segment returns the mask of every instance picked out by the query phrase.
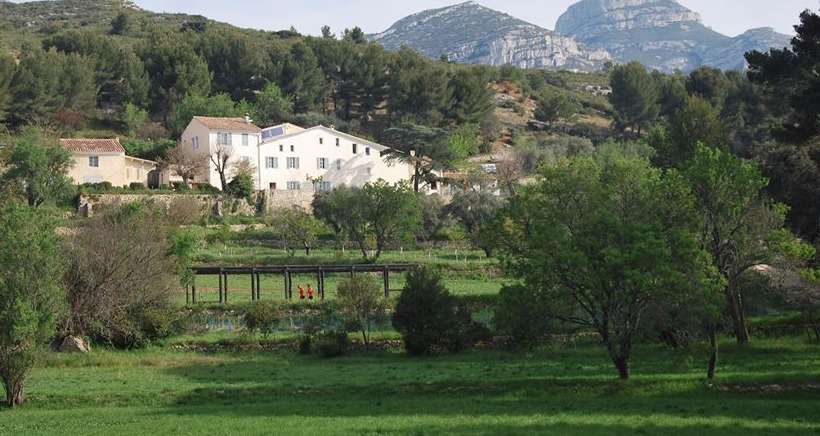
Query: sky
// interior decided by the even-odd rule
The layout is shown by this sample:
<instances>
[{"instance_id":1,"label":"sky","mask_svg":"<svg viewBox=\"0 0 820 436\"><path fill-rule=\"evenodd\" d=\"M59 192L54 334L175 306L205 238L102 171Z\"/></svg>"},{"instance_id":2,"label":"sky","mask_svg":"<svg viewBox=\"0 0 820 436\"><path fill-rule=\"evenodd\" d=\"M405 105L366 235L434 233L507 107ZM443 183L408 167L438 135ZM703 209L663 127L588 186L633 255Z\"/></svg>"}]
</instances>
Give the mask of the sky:
<instances>
[{"instance_id":1,"label":"sky","mask_svg":"<svg viewBox=\"0 0 820 436\"><path fill-rule=\"evenodd\" d=\"M427 9L447 6L462 1L458 0L285 0L136 0L137 4L146 9L158 12L180 12L203 15L210 18L243 27L271 30L281 30L293 26L303 34L319 34L322 26L327 24L337 33L345 28L360 27L367 33L377 33L385 30L396 21L408 15ZM678 0L681 4L701 14L706 25L729 36L735 36L751 28L762 27L773 27L781 33L794 34L792 27L797 21L799 13L806 8L817 10L820 4L817 0ZM553 29L558 18L575 0L479 0L479 3L549 29Z\"/></svg>"}]
</instances>

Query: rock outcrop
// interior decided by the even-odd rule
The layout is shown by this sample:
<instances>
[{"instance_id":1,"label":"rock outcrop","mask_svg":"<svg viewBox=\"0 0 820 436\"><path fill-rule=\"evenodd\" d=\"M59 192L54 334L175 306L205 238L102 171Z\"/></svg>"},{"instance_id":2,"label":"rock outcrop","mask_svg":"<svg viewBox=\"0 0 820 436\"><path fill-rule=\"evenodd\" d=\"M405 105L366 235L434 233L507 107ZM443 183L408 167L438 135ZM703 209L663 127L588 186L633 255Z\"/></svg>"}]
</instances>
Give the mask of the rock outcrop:
<instances>
[{"instance_id":1,"label":"rock outcrop","mask_svg":"<svg viewBox=\"0 0 820 436\"><path fill-rule=\"evenodd\" d=\"M472 2L467 2L448 7L420 12L400 20L384 32L368 36L371 40L379 43L389 50L396 50L404 44L432 58L446 56L449 60L461 63L496 65L512 64L524 68L555 68L581 70L599 69L610 57L606 50L586 48L573 39L562 36L557 33Z\"/></svg>"},{"instance_id":2,"label":"rock outcrop","mask_svg":"<svg viewBox=\"0 0 820 436\"><path fill-rule=\"evenodd\" d=\"M608 51L617 62L639 61L649 67L668 72L676 70L688 71L706 65L727 69L745 69L744 53L750 50L767 50L773 47L780 48L788 44L790 37L776 32L772 29L755 29L733 38L721 34L704 25L699 14L686 8L673 0L582 0L569 8L559 19L555 30L565 36L571 36L588 46Z\"/></svg>"},{"instance_id":3,"label":"rock outcrop","mask_svg":"<svg viewBox=\"0 0 820 436\"><path fill-rule=\"evenodd\" d=\"M86 353L90 352L90 347L87 342L83 338L73 336L69 336L64 338L58 349L59 352L66 353Z\"/></svg>"}]
</instances>

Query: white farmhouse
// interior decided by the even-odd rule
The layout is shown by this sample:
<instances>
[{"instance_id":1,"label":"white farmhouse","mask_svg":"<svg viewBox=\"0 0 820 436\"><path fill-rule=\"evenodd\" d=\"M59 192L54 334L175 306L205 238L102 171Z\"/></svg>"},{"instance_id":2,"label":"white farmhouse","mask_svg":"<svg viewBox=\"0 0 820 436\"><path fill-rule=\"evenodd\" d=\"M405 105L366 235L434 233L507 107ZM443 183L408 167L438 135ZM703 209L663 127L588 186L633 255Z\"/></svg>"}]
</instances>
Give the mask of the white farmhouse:
<instances>
[{"instance_id":1,"label":"white farmhouse","mask_svg":"<svg viewBox=\"0 0 820 436\"><path fill-rule=\"evenodd\" d=\"M232 118L194 117L182 136L182 141L194 152L209 160L209 173L195 179L195 183L208 183L221 188L218 174L210 156L221 148L229 148L233 165L241 160L249 161L256 169L254 180L257 190L265 190L276 196L293 198L293 203L304 203L313 197L314 192L328 191L342 185L357 187L382 179L389 183L411 180L413 172L411 165L386 158L389 147L323 126L304 128L287 123L263 129L252 124L248 119ZM436 193L438 187L434 185L428 188L428 193Z\"/></svg>"}]
</instances>

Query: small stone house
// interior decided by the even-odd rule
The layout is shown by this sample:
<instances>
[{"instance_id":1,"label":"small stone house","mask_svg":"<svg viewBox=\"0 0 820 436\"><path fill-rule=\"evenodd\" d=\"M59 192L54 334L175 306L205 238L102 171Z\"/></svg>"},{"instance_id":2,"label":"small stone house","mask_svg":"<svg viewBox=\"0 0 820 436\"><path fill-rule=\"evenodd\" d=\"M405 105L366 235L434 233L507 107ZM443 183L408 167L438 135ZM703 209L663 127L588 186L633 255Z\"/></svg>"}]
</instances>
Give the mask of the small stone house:
<instances>
[{"instance_id":1,"label":"small stone house","mask_svg":"<svg viewBox=\"0 0 820 436\"><path fill-rule=\"evenodd\" d=\"M118 139L60 139L59 144L70 153L75 163L69 172L69 176L78 184L110 182L114 187L126 187L133 183L140 183L146 186L156 186L167 183L167 174L159 173L157 162L127 156L124 148L120 143Z\"/></svg>"}]
</instances>

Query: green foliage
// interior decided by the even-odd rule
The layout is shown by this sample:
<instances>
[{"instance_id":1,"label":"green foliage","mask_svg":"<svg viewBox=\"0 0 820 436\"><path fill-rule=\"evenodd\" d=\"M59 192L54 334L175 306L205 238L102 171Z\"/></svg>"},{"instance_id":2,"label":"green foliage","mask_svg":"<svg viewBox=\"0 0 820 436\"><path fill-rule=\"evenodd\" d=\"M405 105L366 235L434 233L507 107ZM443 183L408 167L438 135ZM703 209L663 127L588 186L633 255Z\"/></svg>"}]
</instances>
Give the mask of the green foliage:
<instances>
[{"instance_id":1,"label":"green foliage","mask_svg":"<svg viewBox=\"0 0 820 436\"><path fill-rule=\"evenodd\" d=\"M685 105L671 116L668 122L668 128L654 130L645 140L657 151L656 160L662 167L678 167L690 159L699 143L707 144L713 147L725 148L727 141L724 127L719 118L719 114L708 101L696 96L687 98Z\"/></svg>"},{"instance_id":2,"label":"green foliage","mask_svg":"<svg viewBox=\"0 0 820 436\"><path fill-rule=\"evenodd\" d=\"M502 206L501 200L491 192L484 190L477 191L473 190L468 190L455 195L446 210L459 221L467 231L473 245L484 250L488 257L492 254L493 244L486 237L488 232L492 232L488 227L494 220L498 211Z\"/></svg>"},{"instance_id":3,"label":"green foliage","mask_svg":"<svg viewBox=\"0 0 820 436\"><path fill-rule=\"evenodd\" d=\"M170 121L169 126L177 137L181 134L195 116L232 117L242 117L247 113L249 108L245 102L235 103L228 94L218 94L210 97L201 95L189 94L182 99L174 108Z\"/></svg>"},{"instance_id":4,"label":"green foliage","mask_svg":"<svg viewBox=\"0 0 820 436\"><path fill-rule=\"evenodd\" d=\"M16 61L9 54L0 54L0 125L4 122L8 114L6 113L11 102L11 96L9 92L9 88L16 69Z\"/></svg>"},{"instance_id":5,"label":"green foliage","mask_svg":"<svg viewBox=\"0 0 820 436\"><path fill-rule=\"evenodd\" d=\"M111 34L120 36L125 35L130 31L132 24L130 15L124 12L120 12L111 22Z\"/></svg>"},{"instance_id":6,"label":"green foliage","mask_svg":"<svg viewBox=\"0 0 820 436\"><path fill-rule=\"evenodd\" d=\"M298 112L305 112L320 109L322 100L325 95L325 79L322 74L316 55L310 47L302 41L293 45L290 50L290 54L284 62L278 82L282 90L293 101L294 109Z\"/></svg>"},{"instance_id":7,"label":"green foliage","mask_svg":"<svg viewBox=\"0 0 820 436\"><path fill-rule=\"evenodd\" d=\"M7 163L7 168L1 179L23 194L30 206L53 205L68 199L73 193L73 182L68 178L67 173L73 163L69 153L52 139L46 137L39 131L29 127L18 137L14 139L13 148Z\"/></svg>"},{"instance_id":8,"label":"green foliage","mask_svg":"<svg viewBox=\"0 0 820 436\"><path fill-rule=\"evenodd\" d=\"M0 378L3 382L6 394L5 404L12 408L24 402L23 388L25 380L37 359L38 351L54 333L55 322L61 311L65 293L59 282L64 267L59 252L59 241L55 227L55 221L45 212L32 209L14 202L2 202L0 206Z\"/></svg>"},{"instance_id":9,"label":"green foliage","mask_svg":"<svg viewBox=\"0 0 820 436\"><path fill-rule=\"evenodd\" d=\"M342 316L352 325L361 332L365 347L369 346L372 331L377 323L385 319L387 308L387 300L378 283L371 277L364 275L357 275L340 283L337 290L337 308Z\"/></svg>"},{"instance_id":10,"label":"green foliage","mask_svg":"<svg viewBox=\"0 0 820 436\"><path fill-rule=\"evenodd\" d=\"M226 29L209 28L196 39L195 50L206 61L212 76L212 92L217 93L227 93L235 100L251 99L264 83L259 73L266 67L263 47L258 38L244 33Z\"/></svg>"},{"instance_id":11,"label":"green foliage","mask_svg":"<svg viewBox=\"0 0 820 436\"><path fill-rule=\"evenodd\" d=\"M424 184L436 181L435 171L450 167L456 159L455 152L458 150L450 145L460 147L464 145L456 141L452 143L448 140L449 136L444 129L435 128L409 123L406 123L386 129L383 135L383 142L391 146L386 157L389 161L397 161L407 163L413 167L413 174L411 180L415 192L419 192Z\"/></svg>"},{"instance_id":12,"label":"green foliage","mask_svg":"<svg viewBox=\"0 0 820 436\"><path fill-rule=\"evenodd\" d=\"M451 102L448 111L448 118L459 124L477 124L486 118L493 108L492 94L487 85L487 79L483 76L481 71L476 69L459 69L453 75L448 85Z\"/></svg>"},{"instance_id":13,"label":"green foliage","mask_svg":"<svg viewBox=\"0 0 820 436\"><path fill-rule=\"evenodd\" d=\"M167 152L175 147L177 143L174 141L169 139L161 140L150 140L144 139L126 138L121 141L124 148L125 148L127 155L148 160L159 160L165 156Z\"/></svg>"},{"instance_id":14,"label":"green foliage","mask_svg":"<svg viewBox=\"0 0 820 436\"><path fill-rule=\"evenodd\" d=\"M517 286L509 286L502 288L498 296L497 303L494 309L494 320L497 333L510 336L513 344L518 347L531 348L541 343L546 335L550 333L555 327L556 322L550 315L551 302L546 298L544 293L540 293L535 289L519 285Z\"/></svg>"},{"instance_id":15,"label":"green foliage","mask_svg":"<svg viewBox=\"0 0 820 436\"><path fill-rule=\"evenodd\" d=\"M294 256L297 245L305 250L306 255L310 255L310 251L313 245L318 239L317 235L321 229L321 224L319 220L303 209L299 207L294 207L290 208L284 208L277 210L271 218L271 226L273 233L283 241L290 256Z\"/></svg>"},{"instance_id":16,"label":"green foliage","mask_svg":"<svg viewBox=\"0 0 820 436\"><path fill-rule=\"evenodd\" d=\"M142 109L131 103L127 103L124 108L121 120L127 134L132 137L135 137L148 119L148 113L146 110Z\"/></svg>"},{"instance_id":17,"label":"green foliage","mask_svg":"<svg viewBox=\"0 0 820 436\"><path fill-rule=\"evenodd\" d=\"M245 313L243 318L246 328L252 332L257 333L261 333L265 338L274 333L279 321L278 313L279 309L274 302L260 301L252 304Z\"/></svg>"},{"instance_id":18,"label":"green foliage","mask_svg":"<svg viewBox=\"0 0 820 436\"><path fill-rule=\"evenodd\" d=\"M572 121L581 109L580 105L572 98L565 93L549 90L545 90L538 96L536 109L534 115L536 120L551 124L561 120L568 121Z\"/></svg>"},{"instance_id":19,"label":"green foliage","mask_svg":"<svg viewBox=\"0 0 820 436\"><path fill-rule=\"evenodd\" d=\"M394 54L390 67L391 74L389 78L389 89L387 97L388 109L393 120L406 120L417 124L436 125L442 120L443 112L446 108L446 101L448 81L446 72L442 66L430 62L419 54L408 48L403 48Z\"/></svg>"},{"instance_id":20,"label":"green foliage","mask_svg":"<svg viewBox=\"0 0 820 436\"><path fill-rule=\"evenodd\" d=\"M630 128L634 133L640 134L641 130L655 120L659 111L657 86L651 76L646 70L644 66L637 62L632 62L625 65L617 65L611 70L610 77L612 91L609 100L615 111L615 118L616 126L623 131Z\"/></svg>"},{"instance_id":21,"label":"green foliage","mask_svg":"<svg viewBox=\"0 0 820 436\"><path fill-rule=\"evenodd\" d=\"M270 126L281 123L290 118L293 110L293 104L291 100L284 96L280 88L275 83L269 83L258 95L256 101L252 106L251 116L256 124L263 126Z\"/></svg>"},{"instance_id":22,"label":"green foliage","mask_svg":"<svg viewBox=\"0 0 820 436\"><path fill-rule=\"evenodd\" d=\"M246 171L236 173L227 186L226 192L237 198L246 200L250 203L253 199L254 189L254 184L253 175Z\"/></svg>"},{"instance_id":23,"label":"green foliage","mask_svg":"<svg viewBox=\"0 0 820 436\"><path fill-rule=\"evenodd\" d=\"M449 153L452 160L459 161L467 158L478 153L481 140L479 128L478 124L465 124L452 131L448 141Z\"/></svg>"},{"instance_id":24,"label":"green foliage","mask_svg":"<svg viewBox=\"0 0 820 436\"><path fill-rule=\"evenodd\" d=\"M437 347L445 348L455 353L470 345L480 336L473 333L477 330L473 324L469 310L450 294L443 284L439 273L426 269L420 269L408 273L405 286L397 303L392 318L393 327L401 334L406 349L409 354L417 356L430 354Z\"/></svg>"},{"instance_id":25,"label":"green foliage","mask_svg":"<svg viewBox=\"0 0 820 436\"><path fill-rule=\"evenodd\" d=\"M713 289L714 276L705 253L701 250L695 232L698 227L693 199L680 178L653 168L646 159L615 147L608 147L591 157L576 157L542 169L540 182L513 197L504 212L498 231L508 271L523 280L524 286L544 295L545 300L554 303L553 316L596 330L621 378L628 378L632 346L641 323L641 315L651 302L668 304L701 289Z\"/></svg>"},{"instance_id":26,"label":"green foliage","mask_svg":"<svg viewBox=\"0 0 820 436\"><path fill-rule=\"evenodd\" d=\"M53 49L48 51L33 48L24 53L16 69L9 88L12 99L10 107L12 123L16 125L39 122L56 121L70 128L79 127L77 122L70 122L74 115L81 120L94 109L97 93L97 89L94 79L94 64L88 58L75 54L62 54Z\"/></svg>"}]
</instances>

